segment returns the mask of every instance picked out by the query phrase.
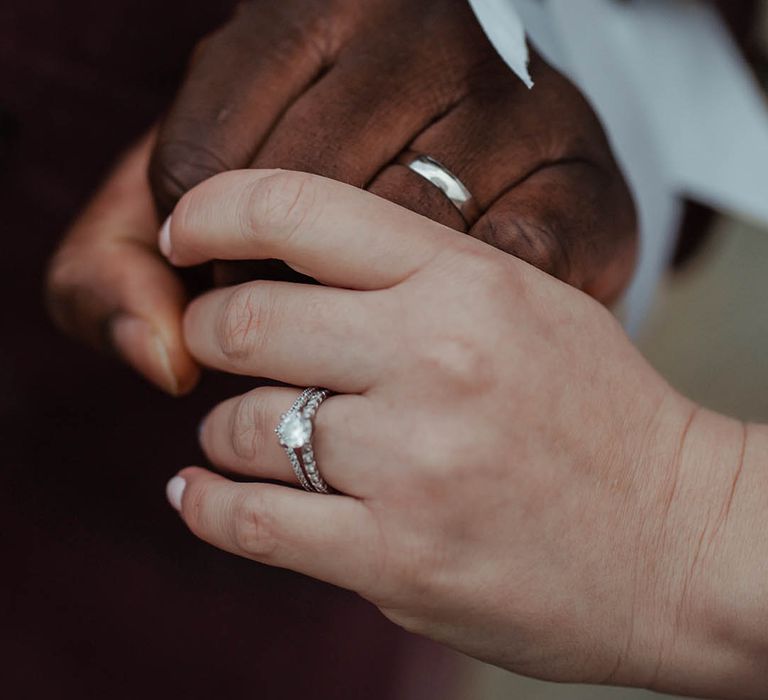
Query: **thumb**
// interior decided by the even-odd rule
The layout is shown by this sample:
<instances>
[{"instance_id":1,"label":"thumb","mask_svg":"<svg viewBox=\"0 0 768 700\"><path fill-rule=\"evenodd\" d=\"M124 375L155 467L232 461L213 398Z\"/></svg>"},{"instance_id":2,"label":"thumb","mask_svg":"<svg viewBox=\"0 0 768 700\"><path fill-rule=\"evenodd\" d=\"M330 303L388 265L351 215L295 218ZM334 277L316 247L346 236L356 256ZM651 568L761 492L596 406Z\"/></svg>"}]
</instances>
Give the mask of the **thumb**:
<instances>
[{"instance_id":1,"label":"thumb","mask_svg":"<svg viewBox=\"0 0 768 700\"><path fill-rule=\"evenodd\" d=\"M123 157L100 190L68 232L50 265L47 282L47 299L52 316L63 330L95 346L112 346L122 358L152 382L174 395L189 391L198 379L199 369L184 346L181 325L186 296L181 282L156 249L158 224L146 176L152 136L147 136Z\"/></svg>"}]
</instances>

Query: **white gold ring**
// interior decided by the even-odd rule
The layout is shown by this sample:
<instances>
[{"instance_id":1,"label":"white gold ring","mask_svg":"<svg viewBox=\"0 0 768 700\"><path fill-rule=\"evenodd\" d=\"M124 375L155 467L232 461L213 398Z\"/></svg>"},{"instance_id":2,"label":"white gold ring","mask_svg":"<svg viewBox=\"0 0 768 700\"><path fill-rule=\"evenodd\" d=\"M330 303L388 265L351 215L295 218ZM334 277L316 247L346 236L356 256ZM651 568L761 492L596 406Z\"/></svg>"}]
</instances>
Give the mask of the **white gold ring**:
<instances>
[{"instance_id":1,"label":"white gold ring","mask_svg":"<svg viewBox=\"0 0 768 700\"><path fill-rule=\"evenodd\" d=\"M314 430L314 418L321 404L331 394L328 390L315 387L311 387L304 390L297 398L289 410L281 416L280 421L275 431L279 441L289 459L291 466L300 485L307 491L326 494L330 493L330 488L319 472L312 444L312 437Z\"/></svg>"},{"instance_id":2,"label":"white gold ring","mask_svg":"<svg viewBox=\"0 0 768 700\"><path fill-rule=\"evenodd\" d=\"M453 174L450 170L437 160L429 156L406 152L399 160L408 168L428 181L440 190L459 211L470 226L479 218L479 211L473 196L460 179Z\"/></svg>"}]
</instances>

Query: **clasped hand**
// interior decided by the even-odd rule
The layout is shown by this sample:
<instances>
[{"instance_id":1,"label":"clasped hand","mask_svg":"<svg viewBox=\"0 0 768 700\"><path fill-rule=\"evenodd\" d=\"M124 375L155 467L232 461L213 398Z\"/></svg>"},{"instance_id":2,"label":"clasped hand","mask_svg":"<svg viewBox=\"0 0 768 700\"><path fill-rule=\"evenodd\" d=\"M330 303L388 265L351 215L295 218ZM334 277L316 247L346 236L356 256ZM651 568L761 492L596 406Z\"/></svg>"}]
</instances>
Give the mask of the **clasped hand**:
<instances>
[{"instance_id":1,"label":"clasped hand","mask_svg":"<svg viewBox=\"0 0 768 700\"><path fill-rule=\"evenodd\" d=\"M169 496L194 534L239 556L298 571L359 592L398 624L520 673L561 680L623 683L679 690L707 687L681 680L677 660L707 637L700 625L717 561L700 561L696 577L690 577L690 542L707 522L708 510L681 503L673 475L682 442L701 430L693 405L674 392L639 356L610 314L594 300L519 260L368 193L321 177L281 171L236 171L212 178L183 197L161 236L160 247L174 266L190 266L210 260L280 259L324 286L262 280L210 292L192 302L184 318L184 338L197 363L228 372L277 380L291 387L261 387L217 406L202 424L201 442L212 464L245 477L295 484L295 476L273 430L303 386L322 385L336 392L318 411L313 449L325 478L339 493L322 496L275 484L235 482L202 468L186 468L172 481ZM709 481L701 499L716 503L722 491Z\"/></svg>"},{"instance_id":2,"label":"clasped hand","mask_svg":"<svg viewBox=\"0 0 768 700\"><path fill-rule=\"evenodd\" d=\"M529 91L495 52L465 0L283 0L279 3L254 0L242 3L232 19L200 44L192 60L189 73L161 127L116 172L67 237L51 268L49 295L54 315L66 330L94 344L113 346L128 363L173 395L186 392L196 383L198 372L182 341L179 322L186 300L180 281L155 255L155 235L158 225L145 174L148 165L154 200L165 215L186 190L218 172L240 168L277 168L315 173L358 186L519 257L608 303L618 297L632 273L635 248L634 206L598 120L576 87L535 55L531 67L537 86ZM434 185L397 162L405 151L428 155L441 162L467 186L479 207L479 217L466 221Z\"/></svg>"}]
</instances>

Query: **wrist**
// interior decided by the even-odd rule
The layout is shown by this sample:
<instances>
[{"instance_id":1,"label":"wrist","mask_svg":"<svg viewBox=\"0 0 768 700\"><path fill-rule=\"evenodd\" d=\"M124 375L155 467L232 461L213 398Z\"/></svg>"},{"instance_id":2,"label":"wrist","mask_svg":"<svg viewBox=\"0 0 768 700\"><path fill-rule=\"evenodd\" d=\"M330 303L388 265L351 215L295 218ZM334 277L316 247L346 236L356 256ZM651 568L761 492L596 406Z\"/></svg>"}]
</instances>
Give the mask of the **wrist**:
<instances>
[{"instance_id":1,"label":"wrist","mask_svg":"<svg viewBox=\"0 0 768 700\"><path fill-rule=\"evenodd\" d=\"M679 398L672 409L678 429L677 449L659 461L656 544L660 567L653 587L656 607L655 663L645 668L648 687L669 692L730 698L763 698L768 684L768 547L765 532L768 525L768 429L724 417ZM679 416L688 415L682 424Z\"/></svg>"}]
</instances>

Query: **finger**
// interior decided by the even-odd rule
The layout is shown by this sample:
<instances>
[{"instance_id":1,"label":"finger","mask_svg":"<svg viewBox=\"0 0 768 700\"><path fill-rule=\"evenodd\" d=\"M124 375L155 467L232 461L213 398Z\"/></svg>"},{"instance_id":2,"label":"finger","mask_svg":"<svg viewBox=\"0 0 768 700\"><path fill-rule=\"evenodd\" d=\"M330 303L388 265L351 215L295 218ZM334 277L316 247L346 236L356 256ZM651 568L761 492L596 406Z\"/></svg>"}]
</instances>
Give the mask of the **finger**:
<instances>
[{"instance_id":1,"label":"finger","mask_svg":"<svg viewBox=\"0 0 768 700\"><path fill-rule=\"evenodd\" d=\"M532 174L536 169L563 159L585 159L595 156L599 150L590 144L605 144L605 139L587 104L571 84L541 61L533 59L536 77L544 82L544 87L530 91L499 58L486 65L483 78L486 84L497 89L476 89L430 126L418 134L409 147L413 152L430 156L445 166L466 185L480 210L484 211L506 191ZM542 129L541 114L548 114L546 129ZM544 81L543 70L549 73Z\"/></svg>"},{"instance_id":2,"label":"finger","mask_svg":"<svg viewBox=\"0 0 768 700\"><path fill-rule=\"evenodd\" d=\"M290 408L300 391L294 388L261 387L243 395L223 402L211 411L201 425L200 440L206 455L212 464L224 469L254 478L279 480L296 485L297 480L288 458L275 433L275 429L284 413ZM314 419L312 444L315 456L324 479L337 490L350 495L361 496L366 478L360 469L370 445L365 438L373 422L368 399L355 395L338 395L330 397L323 402Z\"/></svg>"},{"instance_id":3,"label":"finger","mask_svg":"<svg viewBox=\"0 0 768 700\"><path fill-rule=\"evenodd\" d=\"M530 171L532 164L540 162L539 143L525 137L520 122L533 106L527 88L512 74L503 62L498 59L486 66L483 78L492 85L510 81L508 90L483 91L477 90L465 96L425 129L419 130L406 149L410 153L429 156L443 165L471 191L476 207L487 207L503 191ZM404 165L394 164L383 170L368 187L370 191L460 231L466 231L476 220L466 218L436 185Z\"/></svg>"},{"instance_id":4,"label":"finger","mask_svg":"<svg viewBox=\"0 0 768 700\"><path fill-rule=\"evenodd\" d=\"M369 388L391 363L387 338L377 337L371 330L371 308L360 295L348 291L311 285L264 281L256 281L233 288L212 291L191 303L184 318L185 340L192 355L204 365L227 372L267 378L295 385L319 385L346 393L360 393Z\"/></svg>"},{"instance_id":5,"label":"finger","mask_svg":"<svg viewBox=\"0 0 768 700\"><path fill-rule=\"evenodd\" d=\"M283 171L239 171L219 175L201 184L182 199L161 234L160 246L174 264L191 265L214 259L281 259L293 267L325 284L358 289L377 289L389 287L407 278L432 259L453 232L424 218L420 226L415 224L413 214L380 198L347 185L317 176Z\"/></svg>"},{"instance_id":6,"label":"finger","mask_svg":"<svg viewBox=\"0 0 768 700\"><path fill-rule=\"evenodd\" d=\"M367 188L369 192L458 231L465 232L468 224L458 209L438 187L403 164L392 164L383 169L373 180Z\"/></svg>"},{"instance_id":7,"label":"finger","mask_svg":"<svg viewBox=\"0 0 768 700\"><path fill-rule=\"evenodd\" d=\"M603 303L610 303L617 298L631 278L636 254L636 228L631 201L621 178L613 177L590 164L573 162L549 167L538 171L510 191L491 207L470 232L475 237L500 249L513 254L560 279L585 291Z\"/></svg>"},{"instance_id":8,"label":"finger","mask_svg":"<svg viewBox=\"0 0 768 700\"><path fill-rule=\"evenodd\" d=\"M173 395L187 392L197 382L198 368L183 344L181 321L185 299L184 290L174 271L160 255L155 242L157 223L146 179L146 166L152 138L148 137L119 163L105 185L71 229L51 263L47 283L47 297L52 316L65 331L95 346L112 345L126 361L151 381Z\"/></svg>"},{"instance_id":9,"label":"finger","mask_svg":"<svg viewBox=\"0 0 768 700\"><path fill-rule=\"evenodd\" d=\"M470 191L480 212L488 213L478 221L470 221L472 235L521 258L605 301L616 296L630 277L634 259L635 228L631 198L601 130L588 105L571 84L539 60L535 69L551 73L541 91L529 91L517 81L512 82L519 87L494 93L479 91L467 98L414 140L410 150L429 155L445 165ZM528 136L540 132L540 125L531 122L531 117L545 110L551 117L548 133L560 135L548 141ZM412 208L407 199L414 190L403 187L399 203ZM505 65L498 69L508 73Z\"/></svg>"},{"instance_id":10,"label":"finger","mask_svg":"<svg viewBox=\"0 0 768 700\"><path fill-rule=\"evenodd\" d=\"M150 169L151 182L159 210L166 215L184 193L200 182L217 173L247 166L264 138L289 104L306 88L322 69L324 59L312 38L279 3L240 3L237 16L200 46L185 82L161 129Z\"/></svg>"},{"instance_id":11,"label":"finger","mask_svg":"<svg viewBox=\"0 0 768 700\"><path fill-rule=\"evenodd\" d=\"M252 168L276 168L313 173L360 187L364 186L411 141L413 135L420 132L439 114L446 110L456 97L450 90L432 91L417 81L412 56L407 52L394 52L388 44L380 49L369 45L365 51L353 51L342 54L332 68L291 105L269 135L252 162Z\"/></svg>"},{"instance_id":12,"label":"finger","mask_svg":"<svg viewBox=\"0 0 768 700\"><path fill-rule=\"evenodd\" d=\"M169 485L169 497L174 505L179 504L181 516L192 532L205 541L228 552L273 566L290 569L369 596L378 588L376 559L377 545L375 520L362 502L346 496L313 494L271 484L238 484L201 469L192 468L182 471Z\"/></svg>"}]
</instances>

